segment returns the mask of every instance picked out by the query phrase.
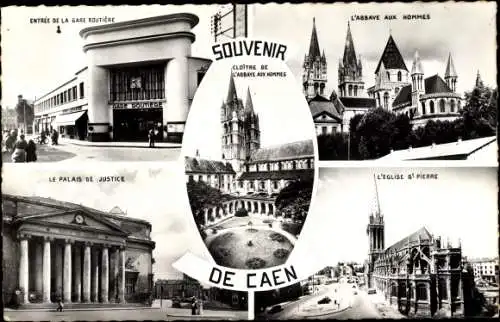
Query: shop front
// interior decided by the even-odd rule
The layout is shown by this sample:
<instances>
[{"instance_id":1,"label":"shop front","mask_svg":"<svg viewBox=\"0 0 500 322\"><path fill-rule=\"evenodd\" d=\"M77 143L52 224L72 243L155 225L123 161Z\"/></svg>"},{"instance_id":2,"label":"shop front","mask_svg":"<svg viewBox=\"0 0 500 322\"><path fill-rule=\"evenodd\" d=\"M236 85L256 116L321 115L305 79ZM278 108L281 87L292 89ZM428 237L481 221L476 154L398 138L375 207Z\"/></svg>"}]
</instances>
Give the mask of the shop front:
<instances>
[{"instance_id":1,"label":"shop front","mask_svg":"<svg viewBox=\"0 0 500 322\"><path fill-rule=\"evenodd\" d=\"M79 111L73 113L61 114L56 117L55 122L56 128L62 138L76 139L81 140L85 140L87 136L87 131L88 117L86 111Z\"/></svg>"},{"instance_id":2,"label":"shop front","mask_svg":"<svg viewBox=\"0 0 500 322\"><path fill-rule=\"evenodd\" d=\"M115 104L113 110L113 137L114 141L124 141L133 142L148 141L148 134L151 129L156 136L155 139L158 141L163 140L163 125L162 121L163 111L161 107L133 108L121 108L116 106L132 106L136 104L120 105L122 104ZM150 106L161 106L161 102L154 104L146 104Z\"/></svg>"}]
</instances>

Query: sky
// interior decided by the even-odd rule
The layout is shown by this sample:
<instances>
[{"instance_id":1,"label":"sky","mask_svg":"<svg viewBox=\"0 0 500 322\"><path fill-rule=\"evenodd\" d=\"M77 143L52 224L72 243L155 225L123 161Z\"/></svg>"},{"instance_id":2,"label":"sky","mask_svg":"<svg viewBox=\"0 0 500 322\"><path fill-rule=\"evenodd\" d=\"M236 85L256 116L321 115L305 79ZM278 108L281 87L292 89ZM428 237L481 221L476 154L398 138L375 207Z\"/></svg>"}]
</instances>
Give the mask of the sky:
<instances>
[{"instance_id":1,"label":"sky","mask_svg":"<svg viewBox=\"0 0 500 322\"><path fill-rule=\"evenodd\" d=\"M231 70L233 66L240 66L241 64L254 65L259 69L262 64L268 65L268 72L285 72L287 77L235 77L235 84L238 97L246 104L247 90L250 89L254 110L259 116L261 139L261 147L303 140L313 139L315 135L313 122L310 116L309 108L301 90L286 64L279 60L275 59L253 58L244 57L215 61L208 71L198 89L190 109L184 134L182 155L195 156L198 149L201 158L220 160L222 156L221 145L222 126L220 118L222 102L227 99ZM199 135L201 130L204 135Z\"/></svg>"},{"instance_id":2,"label":"sky","mask_svg":"<svg viewBox=\"0 0 500 322\"><path fill-rule=\"evenodd\" d=\"M2 192L15 195L49 197L54 199L76 203L103 211L109 211L116 206L123 210L130 217L148 220L152 226L151 239L157 243L153 253L156 262L153 266L154 279L171 278L179 278L183 276L170 265L189 250L202 258L210 259L209 255L198 232L190 211L185 185L183 166L178 162L160 163L140 162L142 163L100 163L98 167L79 167L50 163L31 165L28 172L25 167L14 164L4 164L2 171ZM121 175L125 177L125 183L49 183L49 176L98 176Z\"/></svg>"},{"instance_id":3,"label":"sky","mask_svg":"<svg viewBox=\"0 0 500 322\"><path fill-rule=\"evenodd\" d=\"M497 168L470 168L463 167L435 168L380 168L376 169L356 167L358 168L320 168L317 191L308 220L317 222L314 233L323 237L323 243L328 244L330 251L322 256L329 256L331 265L341 261L354 261L362 263L367 257L368 249L368 239L366 231L369 216L376 204L374 176L391 175L403 175L406 179L409 174L437 174L439 179L415 180L404 179L400 180L377 179L380 208L385 220L385 246L387 247L425 226L432 235L445 237L457 244L460 237L462 245L462 255L470 257L493 257L498 255L497 228ZM307 238L304 231L300 239Z\"/></svg>"},{"instance_id":4,"label":"sky","mask_svg":"<svg viewBox=\"0 0 500 322\"><path fill-rule=\"evenodd\" d=\"M357 56L361 55L365 88L373 86L375 78L374 71L391 33L410 72L415 51L418 50L426 77L438 74L443 78L448 56L451 52L458 76L457 91L461 93L471 90L475 83L476 76L478 69L486 85L496 86L496 2L418 3L412 3L322 4L282 5L274 4L256 5L254 20L254 37L263 36L278 40L289 45L288 64L298 80L302 75L303 56L308 52L314 16L315 18L320 50L325 52L328 65L328 77L327 90L328 96L334 88L337 92L338 62L343 56L347 30L347 23L352 15L381 15L382 21L350 21L352 35ZM402 14L430 14L430 20L402 20ZM400 19L388 21L382 19L386 15L396 14ZM279 15L279 24L275 21Z\"/></svg>"},{"instance_id":5,"label":"sky","mask_svg":"<svg viewBox=\"0 0 500 322\"><path fill-rule=\"evenodd\" d=\"M2 62L2 105L12 108L17 102L17 95L21 94L26 98L30 100L40 97L58 86L74 77L74 73L86 66L86 59L83 49L83 41L78 34L80 30L99 23L60 23L38 24L30 23L30 18L38 18L47 17L51 19L67 17L70 21L74 18L102 17L112 17L117 22L182 12L192 13L198 16L200 20L198 24L192 31L196 36L196 40L192 46L192 56L207 58L211 53L209 44L213 41L210 31L210 16L217 12L218 5L142 5L140 6L72 6L66 6L48 7L44 6L30 7L12 7L2 8L1 16L2 20L1 28ZM58 24L61 29L61 34L56 33Z\"/></svg>"}]
</instances>

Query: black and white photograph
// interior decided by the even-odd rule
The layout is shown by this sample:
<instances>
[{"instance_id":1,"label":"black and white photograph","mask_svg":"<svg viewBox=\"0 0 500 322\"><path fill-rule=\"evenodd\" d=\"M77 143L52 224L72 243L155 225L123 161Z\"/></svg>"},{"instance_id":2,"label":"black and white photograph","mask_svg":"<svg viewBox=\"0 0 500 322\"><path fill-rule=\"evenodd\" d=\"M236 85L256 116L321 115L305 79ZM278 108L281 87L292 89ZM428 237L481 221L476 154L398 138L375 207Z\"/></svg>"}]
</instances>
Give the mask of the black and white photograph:
<instances>
[{"instance_id":1,"label":"black and white photograph","mask_svg":"<svg viewBox=\"0 0 500 322\"><path fill-rule=\"evenodd\" d=\"M84 6L36 7L8 7L2 9L2 162L62 162L105 161L169 161L178 159L186 119L196 90L212 60L211 45L217 37L247 36L248 30L248 5L146 5L140 6L118 6L88 7Z\"/></svg>"},{"instance_id":2,"label":"black and white photograph","mask_svg":"<svg viewBox=\"0 0 500 322\"><path fill-rule=\"evenodd\" d=\"M242 269L255 269L271 267L284 264L292 250L306 219L313 191L315 158L314 129L307 105L293 79L289 77L241 77L242 73L235 71L236 66L250 66L258 64L247 59L218 62L210 68L197 94L187 123L183 146L187 192L192 212L200 234L217 264L227 267ZM269 71L286 74L287 68L284 64L269 64Z\"/></svg>"},{"instance_id":3,"label":"black and white photograph","mask_svg":"<svg viewBox=\"0 0 500 322\"><path fill-rule=\"evenodd\" d=\"M109 163L98 168L84 170L66 166L36 165L37 172L28 172L22 167L13 167L4 172L2 185L3 243L3 258L2 262L4 321L30 321L163 320L192 319L241 320L247 318L247 293L224 290L205 285L173 269L172 264L188 250L206 259L205 248L191 220L184 215L187 201L183 190L177 187L183 184L183 175L174 167L142 164L113 166ZM165 196L170 198L165 204Z\"/></svg>"},{"instance_id":4,"label":"black and white photograph","mask_svg":"<svg viewBox=\"0 0 500 322\"><path fill-rule=\"evenodd\" d=\"M254 35L272 37L295 44L289 48L287 63L303 89L316 127L320 160L379 160L387 162L414 160L467 160L495 165L497 160L496 122L497 117L496 52L496 2L457 3L443 2L439 3L301 4L255 4ZM280 24L276 25L276 16L280 16Z\"/></svg>"},{"instance_id":5,"label":"black and white photograph","mask_svg":"<svg viewBox=\"0 0 500 322\"><path fill-rule=\"evenodd\" d=\"M329 263L325 269L304 282L308 286L293 292L280 292L276 294L256 293L256 308L265 319L292 319L317 318L334 319L401 318L498 317L499 280L497 230L497 167L434 167L388 168L342 167L342 168L319 168L318 189L311 212L324 223L315 227L317 235L323 235L323 243L328 244L331 250L321 254Z\"/></svg>"}]
</instances>

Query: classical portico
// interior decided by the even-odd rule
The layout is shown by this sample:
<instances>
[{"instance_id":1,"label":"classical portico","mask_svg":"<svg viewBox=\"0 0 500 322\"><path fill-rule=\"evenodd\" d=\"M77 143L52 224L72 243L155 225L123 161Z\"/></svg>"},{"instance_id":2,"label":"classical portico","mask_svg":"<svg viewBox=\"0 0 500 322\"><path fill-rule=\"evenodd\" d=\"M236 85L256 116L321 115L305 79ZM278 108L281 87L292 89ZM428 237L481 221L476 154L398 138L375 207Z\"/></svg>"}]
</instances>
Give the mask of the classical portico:
<instances>
[{"instance_id":1,"label":"classical portico","mask_svg":"<svg viewBox=\"0 0 500 322\"><path fill-rule=\"evenodd\" d=\"M46 303L55 302L60 296L65 303L87 303L96 302L105 303L112 302L125 303L125 240L98 241L90 236L85 237L85 231L79 231L79 237L71 238L62 238L57 234L45 234L24 227L18 235L18 240L20 247L19 278L19 288L22 292L24 303L30 303L27 290L35 292L42 295L42 301ZM39 265L41 259L42 265Z\"/></svg>"}]
</instances>

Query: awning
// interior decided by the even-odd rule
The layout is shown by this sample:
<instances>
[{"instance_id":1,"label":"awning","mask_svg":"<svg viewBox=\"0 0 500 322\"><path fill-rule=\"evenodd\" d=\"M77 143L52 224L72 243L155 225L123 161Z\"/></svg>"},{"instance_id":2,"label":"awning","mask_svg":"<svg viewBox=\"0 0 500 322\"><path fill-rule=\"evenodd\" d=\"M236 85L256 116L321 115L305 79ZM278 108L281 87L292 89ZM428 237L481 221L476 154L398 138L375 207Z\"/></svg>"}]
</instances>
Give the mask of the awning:
<instances>
[{"instance_id":1,"label":"awning","mask_svg":"<svg viewBox=\"0 0 500 322\"><path fill-rule=\"evenodd\" d=\"M55 122L58 126L62 126L75 125L75 122L87 111L80 111L73 113L69 114L57 115Z\"/></svg>"}]
</instances>

